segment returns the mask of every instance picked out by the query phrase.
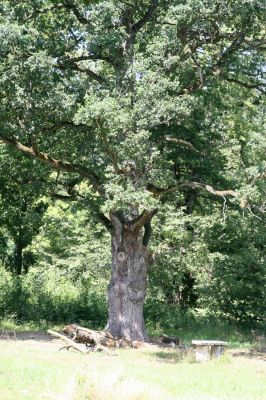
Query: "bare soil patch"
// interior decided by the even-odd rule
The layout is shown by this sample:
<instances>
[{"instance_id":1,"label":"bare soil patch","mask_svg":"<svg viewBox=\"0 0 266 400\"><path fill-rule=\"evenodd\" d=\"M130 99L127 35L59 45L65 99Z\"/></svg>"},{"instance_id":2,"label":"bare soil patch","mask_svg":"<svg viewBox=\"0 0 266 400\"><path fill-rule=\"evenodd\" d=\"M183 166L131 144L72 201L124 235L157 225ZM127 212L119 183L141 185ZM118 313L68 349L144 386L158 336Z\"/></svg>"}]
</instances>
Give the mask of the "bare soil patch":
<instances>
[{"instance_id":1,"label":"bare soil patch","mask_svg":"<svg viewBox=\"0 0 266 400\"><path fill-rule=\"evenodd\" d=\"M63 345L62 341L52 337L44 332L28 331L24 332L4 331L0 332L0 341L17 342L21 341L25 347L28 343L29 347L36 347L42 350L49 350L57 351Z\"/></svg>"}]
</instances>

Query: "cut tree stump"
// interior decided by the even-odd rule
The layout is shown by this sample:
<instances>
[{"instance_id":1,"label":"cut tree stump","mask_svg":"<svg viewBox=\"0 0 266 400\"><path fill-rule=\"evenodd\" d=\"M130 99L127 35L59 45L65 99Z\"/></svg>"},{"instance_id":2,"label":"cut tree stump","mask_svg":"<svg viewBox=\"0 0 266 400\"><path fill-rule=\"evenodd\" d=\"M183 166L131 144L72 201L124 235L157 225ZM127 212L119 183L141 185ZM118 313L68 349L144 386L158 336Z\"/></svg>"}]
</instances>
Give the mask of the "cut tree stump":
<instances>
[{"instance_id":1,"label":"cut tree stump","mask_svg":"<svg viewBox=\"0 0 266 400\"><path fill-rule=\"evenodd\" d=\"M226 345L227 347L227 342L220 341L214 340L192 340L192 346L193 344L195 354L195 358L197 362L204 362L208 361L213 358L217 358L224 354L224 350Z\"/></svg>"}]
</instances>

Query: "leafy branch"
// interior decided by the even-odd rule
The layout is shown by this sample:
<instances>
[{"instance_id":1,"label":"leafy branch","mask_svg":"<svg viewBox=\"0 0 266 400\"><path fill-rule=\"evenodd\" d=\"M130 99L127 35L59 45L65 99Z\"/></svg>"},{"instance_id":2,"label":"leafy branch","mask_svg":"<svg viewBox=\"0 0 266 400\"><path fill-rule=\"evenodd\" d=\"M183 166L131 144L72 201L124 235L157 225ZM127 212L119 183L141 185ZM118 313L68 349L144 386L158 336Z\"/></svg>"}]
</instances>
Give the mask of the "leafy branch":
<instances>
[{"instance_id":1,"label":"leafy branch","mask_svg":"<svg viewBox=\"0 0 266 400\"><path fill-rule=\"evenodd\" d=\"M71 173L75 173L88 180L92 186L99 194L104 195L104 189L101 181L98 175L93 171L89 170L89 169L78 164L68 162L59 160L52 157L49 154L39 151L35 146L33 147L26 146L17 140L13 138L8 138L0 134L0 141L23 153L28 156L38 159L44 163L48 165L54 169L59 171Z\"/></svg>"}]
</instances>

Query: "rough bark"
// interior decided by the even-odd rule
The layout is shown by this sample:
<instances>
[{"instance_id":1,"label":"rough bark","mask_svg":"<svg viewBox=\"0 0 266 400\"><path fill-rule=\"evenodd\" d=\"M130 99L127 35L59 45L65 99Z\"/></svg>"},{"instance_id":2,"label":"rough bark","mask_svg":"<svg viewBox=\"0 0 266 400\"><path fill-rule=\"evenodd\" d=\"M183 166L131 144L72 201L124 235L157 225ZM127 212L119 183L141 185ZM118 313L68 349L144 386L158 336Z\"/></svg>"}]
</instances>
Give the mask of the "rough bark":
<instances>
[{"instance_id":1,"label":"rough bark","mask_svg":"<svg viewBox=\"0 0 266 400\"><path fill-rule=\"evenodd\" d=\"M20 276L22 274L23 262L23 245L18 241L15 246L14 259L16 275Z\"/></svg>"},{"instance_id":2,"label":"rough bark","mask_svg":"<svg viewBox=\"0 0 266 400\"><path fill-rule=\"evenodd\" d=\"M148 269L151 259L151 254L145 245L143 245L143 229L134 229L133 225L126 222L122 222L114 215L111 219L114 226L114 232L112 236L112 270L110 282L108 288L108 320L107 329L115 338L124 338L128 340L147 341L147 336L143 314L143 308L146 291L146 284Z\"/></svg>"}]
</instances>

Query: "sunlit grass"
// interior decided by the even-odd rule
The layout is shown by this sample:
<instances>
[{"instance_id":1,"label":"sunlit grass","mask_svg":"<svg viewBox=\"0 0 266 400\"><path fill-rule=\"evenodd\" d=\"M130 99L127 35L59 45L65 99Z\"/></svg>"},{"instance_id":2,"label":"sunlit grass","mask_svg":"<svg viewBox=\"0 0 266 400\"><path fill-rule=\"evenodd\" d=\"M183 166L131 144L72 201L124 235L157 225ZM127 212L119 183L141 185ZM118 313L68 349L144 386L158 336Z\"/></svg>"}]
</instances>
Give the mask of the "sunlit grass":
<instances>
[{"instance_id":1,"label":"sunlit grass","mask_svg":"<svg viewBox=\"0 0 266 400\"><path fill-rule=\"evenodd\" d=\"M51 349L49 344L40 342L19 341L0 341L0 396L1 400L27 400L48 399L57 394L61 394L67 387L70 380L78 365L80 356L76 354L69 354L61 352L57 352L56 348Z\"/></svg>"},{"instance_id":2,"label":"sunlit grass","mask_svg":"<svg viewBox=\"0 0 266 400\"><path fill-rule=\"evenodd\" d=\"M233 357L229 350L222 358L203 364L195 364L192 354L178 349L150 347L139 350L117 350L113 357L103 353L92 353L85 356L74 352L58 351L61 346L60 342L51 342L43 335L39 335L38 340L32 340L31 332L43 331L48 328L46 324L39 325L31 324L16 325L14 321L10 320L0 323L0 331L16 331L18 340L0 340L0 400L7 400L157 400L266 400L266 363L262 358ZM243 349L243 354L256 347L256 342L249 336L241 333L231 327L226 327L207 325L197 330L192 326L190 331L183 328L174 332L170 331L166 333L179 335L185 344L189 344L191 339L221 339L229 342L229 347L240 353ZM20 340L20 332L24 332L23 338L27 335L29 340ZM62 326L52 328L59 331Z\"/></svg>"},{"instance_id":3,"label":"sunlit grass","mask_svg":"<svg viewBox=\"0 0 266 400\"><path fill-rule=\"evenodd\" d=\"M118 358L108 358L104 355L94 355L92 364L88 367L87 376L91 377L83 388L83 396L88 399L116 400L125 399L136 400L171 399L186 400L214 399L229 400L266 400L266 364L255 360L235 359L227 355L219 359L203 364L192 363L190 359L185 358L181 360L176 358L176 350L157 352L143 351L139 352L128 350L119 353ZM161 356L168 353L168 356Z\"/></svg>"},{"instance_id":4,"label":"sunlit grass","mask_svg":"<svg viewBox=\"0 0 266 400\"><path fill-rule=\"evenodd\" d=\"M92 353L88 355L83 355L72 352L59 352L60 342L52 343L44 341L13 341L0 341L0 386L1 400L47 400L51 399L64 400L155 400L159 399L172 400L232 400L266 400L266 363L260 360L243 358L233 358L229 353L219 359L203 364L195 364L189 356L180 355L177 349L166 349L118 350L115 357L103 353Z\"/></svg>"}]
</instances>

